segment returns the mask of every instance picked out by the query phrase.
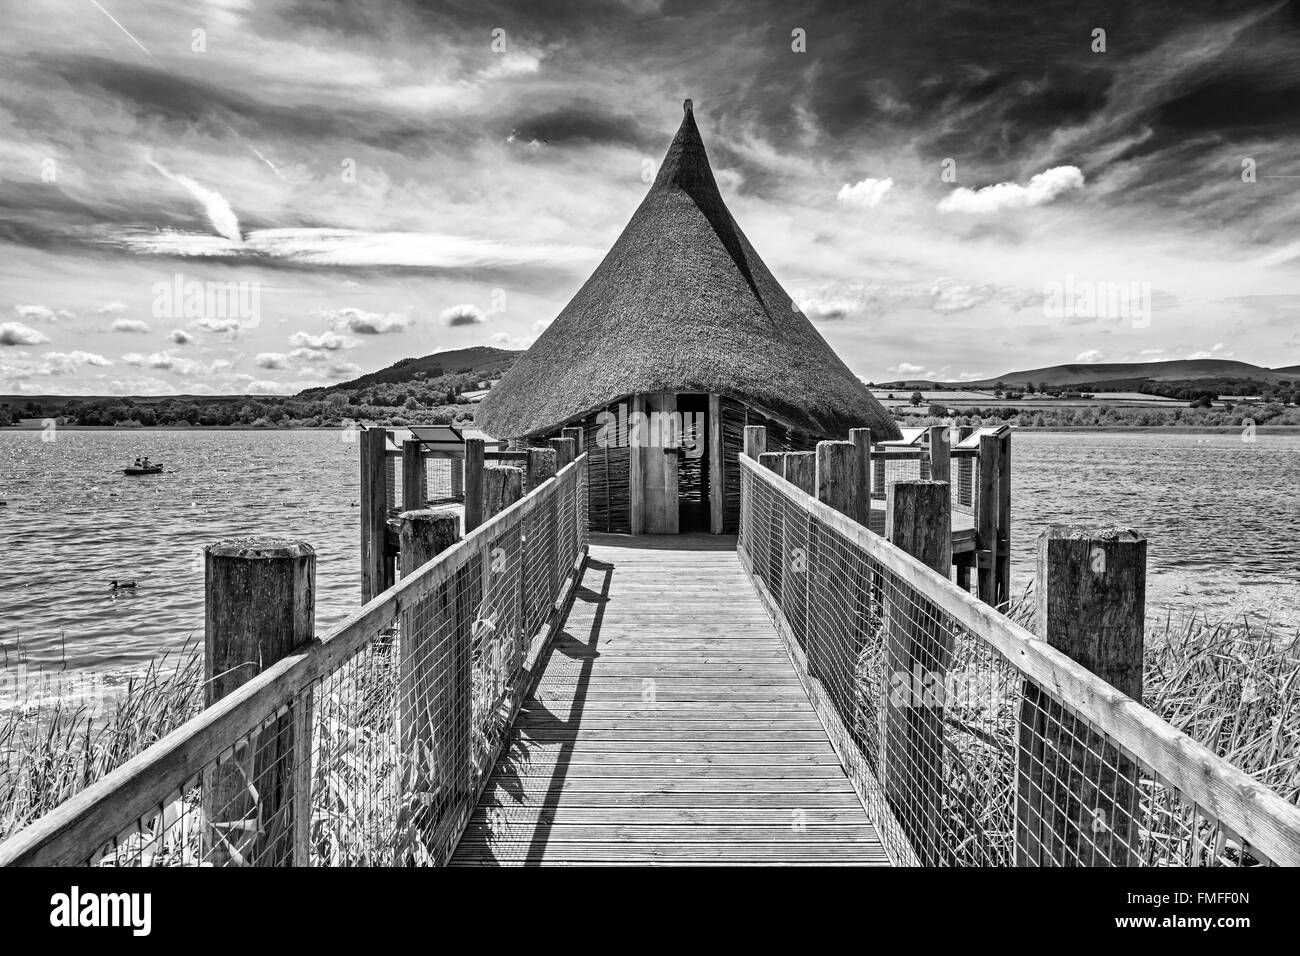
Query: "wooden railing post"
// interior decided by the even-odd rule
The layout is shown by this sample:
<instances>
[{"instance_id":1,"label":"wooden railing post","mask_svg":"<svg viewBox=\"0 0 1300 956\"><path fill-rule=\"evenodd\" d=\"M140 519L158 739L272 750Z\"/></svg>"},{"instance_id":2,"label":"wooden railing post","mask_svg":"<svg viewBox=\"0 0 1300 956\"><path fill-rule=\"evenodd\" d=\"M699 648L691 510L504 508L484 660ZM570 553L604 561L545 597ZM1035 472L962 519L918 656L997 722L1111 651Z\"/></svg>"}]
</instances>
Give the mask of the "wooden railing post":
<instances>
[{"instance_id":1,"label":"wooden railing post","mask_svg":"<svg viewBox=\"0 0 1300 956\"><path fill-rule=\"evenodd\" d=\"M487 521L519 500L523 493L523 469L511 466L488 466L483 469L483 520Z\"/></svg>"},{"instance_id":2,"label":"wooden railing post","mask_svg":"<svg viewBox=\"0 0 1300 956\"><path fill-rule=\"evenodd\" d=\"M778 497L771 496L776 503L773 514L769 515L769 527L758 536L765 542L763 550L764 566L756 569L765 582L774 601L780 607L782 599L782 586L785 557L785 546L783 538L783 518L784 510ZM782 474L784 454L773 452L764 452L759 455L757 461L761 466L778 475Z\"/></svg>"},{"instance_id":3,"label":"wooden railing post","mask_svg":"<svg viewBox=\"0 0 1300 956\"><path fill-rule=\"evenodd\" d=\"M782 607L795 638L802 649L807 647L808 607L811 590L809 583L813 547L809 522L802 509L787 509L783 517L782 538L785 543L784 567L785 571ZM790 452L782 457L782 477L807 495L814 495L816 488L816 454L812 452Z\"/></svg>"},{"instance_id":4,"label":"wooden railing post","mask_svg":"<svg viewBox=\"0 0 1300 956\"><path fill-rule=\"evenodd\" d=\"M931 480L951 483L951 456L950 431L947 425L939 425L928 428L928 451L930 475Z\"/></svg>"},{"instance_id":5,"label":"wooden railing post","mask_svg":"<svg viewBox=\"0 0 1300 956\"><path fill-rule=\"evenodd\" d=\"M360 506L362 581L362 599L365 604L391 586L394 580L393 563L387 547L387 524L389 496L387 479L388 463L386 450L387 430L381 427L370 427L361 432L360 453Z\"/></svg>"},{"instance_id":6,"label":"wooden railing post","mask_svg":"<svg viewBox=\"0 0 1300 956\"><path fill-rule=\"evenodd\" d=\"M454 584L449 584L402 608L399 618L400 661L397 708L402 762L398 776L409 794L427 795L422 805L417 803L413 823L422 833L431 831L442 815L456 812L455 796L468 788L470 781L470 735L465 714L472 713L472 648L470 644L471 621L460 620ZM460 540L458 508L407 511L400 515L400 558L402 578L408 577Z\"/></svg>"},{"instance_id":7,"label":"wooden railing post","mask_svg":"<svg viewBox=\"0 0 1300 956\"><path fill-rule=\"evenodd\" d=\"M423 443L417 439L403 441L402 454L402 506L404 511L414 511L425 508L427 504L426 470Z\"/></svg>"},{"instance_id":8,"label":"wooden railing post","mask_svg":"<svg viewBox=\"0 0 1300 956\"><path fill-rule=\"evenodd\" d=\"M1078 719L1032 682L1026 682L1020 713L1016 805L1016 855L1018 865L1137 866L1139 778L1135 763L1105 742L1104 731ZM1136 701L1142 701L1145 612L1146 539L1131 530L1054 525L1040 535L1037 564L1037 625L1040 638Z\"/></svg>"},{"instance_id":9,"label":"wooden railing post","mask_svg":"<svg viewBox=\"0 0 1300 956\"><path fill-rule=\"evenodd\" d=\"M855 512L849 516L865 527L870 527L871 520L871 431L867 428L850 429L849 438L854 447L852 484L858 489L852 497Z\"/></svg>"},{"instance_id":10,"label":"wooden railing post","mask_svg":"<svg viewBox=\"0 0 1300 956\"><path fill-rule=\"evenodd\" d=\"M884 717L880 756L886 795L922 866L942 865L938 838L942 824L943 711L946 677L951 655L951 636L941 624L944 616L919 592L895 578L884 598ZM886 512L886 538L895 546L946 578L951 566L951 504L949 483L930 480L903 480L889 485Z\"/></svg>"},{"instance_id":11,"label":"wooden railing post","mask_svg":"<svg viewBox=\"0 0 1300 956\"><path fill-rule=\"evenodd\" d=\"M766 450L766 428L762 426L745 426L743 444L743 454L757 461Z\"/></svg>"},{"instance_id":12,"label":"wooden railing post","mask_svg":"<svg viewBox=\"0 0 1300 956\"><path fill-rule=\"evenodd\" d=\"M580 429L565 429L565 437L549 439L549 444L556 454L556 471L561 470L577 458L580 453L579 449L580 445L568 432L580 432Z\"/></svg>"},{"instance_id":13,"label":"wooden railing post","mask_svg":"<svg viewBox=\"0 0 1300 956\"><path fill-rule=\"evenodd\" d=\"M464 481L464 530L466 534L478 527L483 522L484 482L484 440L471 438L465 440Z\"/></svg>"},{"instance_id":14,"label":"wooden railing post","mask_svg":"<svg viewBox=\"0 0 1300 956\"><path fill-rule=\"evenodd\" d=\"M977 592L980 600L991 605L998 605L997 571L999 560L998 518L1002 479L1002 457L998 436L981 435L975 471L974 502L974 516L976 539Z\"/></svg>"},{"instance_id":15,"label":"wooden railing post","mask_svg":"<svg viewBox=\"0 0 1300 956\"><path fill-rule=\"evenodd\" d=\"M1011 487L1012 483L1011 460L1011 431L1007 430L999 438L998 455L999 481L996 500L997 504L996 529L998 547L995 571L995 603L1000 605L1010 600L1011 522Z\"/></svg>"},{"instance_id":16,"label":"wooden railing post","mask_svg":"<svg viewBox=\"0 0 1300 956\"><path fill-rule=\"evenodd\" d=\"M315 551L305 543L280 539L247 538L221 542L205 548L205 705L210 707L268 667L314 640ZM237 854L254 866L306 865L309 845L311 768L311 695L307 691L291 707L204 774L204 862L222 863Z\"/></svg>"},{"instance_id":17,"label":"wooden railing post","mask_svg":"<svg viewBox=\"0 0 1300 956\"><path fill-rule=\"evenodd\" d=\"M527 493L533 493L541 484L555 475L557 471L557 451L552 448L529 448L527 461L526 488Z\"/></svg>"},{"instance_id":18,"label":"wooden railing post","mask_svg":"<svg viewBox=\"0 0 1300 956\"><path fill-rule=\"evenodd\" d=\"M582 455L584 451L584 433L581 427L572 426L561 429L561 439L572 439L573 445L570 461L574 460Z\"/></svg>"},{"instance_id":19,"label":"wooden railing post","mask_svg":"<svg viewBox=\"0 0 1300 956\"><path fill-rule=\"evenodd\" d=\"M855 725L853 684L858 654L861 648L860 631L856 617L857 603L856 586L846 568L836 568L835 562L843 557L834 553L832 545L833 537L824 527L818 526L813 557L813 573L807 654L809 674L820 681L847 728ZM856 498L863 488L856 484L858 451L853 443L845 441L821 441L816 447L815 492L816 498L850 518L857 512Z\"/></svg>"}]
</instances>

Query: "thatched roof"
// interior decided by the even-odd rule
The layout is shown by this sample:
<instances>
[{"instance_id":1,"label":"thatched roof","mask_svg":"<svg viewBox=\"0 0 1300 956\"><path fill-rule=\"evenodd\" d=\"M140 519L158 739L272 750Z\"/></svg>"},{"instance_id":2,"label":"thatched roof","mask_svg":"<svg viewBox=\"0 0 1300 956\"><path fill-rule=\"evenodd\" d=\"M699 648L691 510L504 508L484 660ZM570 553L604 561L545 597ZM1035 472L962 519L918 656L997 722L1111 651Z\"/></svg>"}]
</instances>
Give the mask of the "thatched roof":
<instances>
[{"instance_id":1,"label":"thatched roof","mask_svg":"<svg viewBox=\"0 0 1300 956\"><path fill-rule=\"evenodd\" d=\"M763 409L812 434L843 438L851 427L870 427L874 438L898 438L897 425L793 303L750 244L723 203L687 99L684 118L652 186L610 252L561 313L478 406L475 424L497 437L520 438L547 432L633 393L659 391L718 393Z\"/></svg>"}]
</instances>

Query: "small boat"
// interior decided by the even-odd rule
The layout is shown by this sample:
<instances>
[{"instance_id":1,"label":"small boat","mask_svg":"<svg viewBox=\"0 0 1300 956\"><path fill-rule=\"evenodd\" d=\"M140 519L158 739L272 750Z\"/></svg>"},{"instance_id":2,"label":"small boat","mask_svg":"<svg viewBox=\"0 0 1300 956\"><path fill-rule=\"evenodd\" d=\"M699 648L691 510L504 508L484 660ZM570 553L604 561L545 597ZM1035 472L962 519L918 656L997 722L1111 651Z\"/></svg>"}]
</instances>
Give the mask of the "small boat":
<instances>
[{"instance_id":1,"label":"small boat","mask_svg":"<svg viewBox=\"0 0 1300 956\"><path fill-rule=\"evenodd\" d=\"M152 463L147 466L129 466L123 469L123 474L130 476L150 475L162 473L164 467L160 464Z\"/></svg>"}]
</instances>

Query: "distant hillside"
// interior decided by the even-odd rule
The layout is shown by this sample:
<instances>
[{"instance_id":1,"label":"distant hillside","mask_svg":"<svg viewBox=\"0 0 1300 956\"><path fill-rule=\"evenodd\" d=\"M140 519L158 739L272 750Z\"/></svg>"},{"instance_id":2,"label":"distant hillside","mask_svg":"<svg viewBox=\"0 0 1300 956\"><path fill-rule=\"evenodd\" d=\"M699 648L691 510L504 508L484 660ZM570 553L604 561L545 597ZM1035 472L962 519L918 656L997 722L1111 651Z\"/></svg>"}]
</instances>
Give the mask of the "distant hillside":
<instances>
[{"instance_id":1,"label":"distant hillside","mask_svg":"<svg viewBox=\"0 0 1300 956\"><path fill-rule=\"evenodd\" d=\"M299 394L303 397L309 397L340 389L353 390L379 384L392 384L434 379L441 376L468 373L483 379L499 378L523 352L482 346L435 353L422 357L405 358L385 368L336 385L307 389Z\"/></svg>"},{"instance_id":2,"label":"distant hillside","mask_svg":"<svg viewBox=\"0 0 1300 956\"><path fill-rule=\"evenodd\" d=\"M1271 384L1300 382L1300 366L1272 369L1238 361L1218 359L1201 359L1130 363L1076 363L1012 372L974 382L950 383L953 387L977 389L993 388L999 383L1014 387L1021 387L1030 382L1051 387L1070 387L1089 386L1095 390L1126 390L1135 388L1143 383L1248 380ZM879 383L885 387L905 387L942 384L930 381L907 380Z\"/></svg>"},{"instance_id":3,"label":"distant hillside","mask_svg":"<svg viewBox=\"0 0 1300 956\"><path fill-rule=\"evenodd\" d=\"M989 387L1000 381L1008 385L1022 385L1028 382L1063 385L1096 384L1139 380L1156 381L1179 381L1203 379L1253 379L1275 383L1300 376L1300 372L1270 369L1239 361L1215 359L1200 359L1134 363L1107 363L1069 364L1009 373L969 385L973 387Z\"/></svg>"}]
</instances>

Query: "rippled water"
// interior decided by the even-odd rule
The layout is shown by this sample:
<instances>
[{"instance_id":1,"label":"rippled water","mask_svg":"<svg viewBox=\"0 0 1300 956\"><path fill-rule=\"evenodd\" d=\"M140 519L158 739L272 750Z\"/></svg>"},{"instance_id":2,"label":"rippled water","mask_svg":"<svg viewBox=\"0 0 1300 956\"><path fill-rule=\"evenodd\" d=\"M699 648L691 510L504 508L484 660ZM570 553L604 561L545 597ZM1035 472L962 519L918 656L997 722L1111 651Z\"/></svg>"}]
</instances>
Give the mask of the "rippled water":
<instances>
[{"instance_id":1,"label":"rippled water","mask_svg":"<svg viewBox=\"0 0 1300 956\"><path fill-rule=\"evenodd\" d=\"M295 537L313 544L318 554L317 623L322 631L360 603L357 445L342 442L338 431L60 431L55 442L43 442L39 431L0 430L0 545L0 676L24 658L28 666L121 674L203 636L203 544L249 534ZM1300 507L1300 436L1262 436L1251 445L1234 436L1145 433L1054 434L1018 431L1013 441L1013 571L1018 588L1032 577L1036 533L1049 521L1132 526L1149 537L1148 604L1152 611L1197 609L1223 615L1248 614L1300 625ZM142 453L166 464L165 475L128 479L119 469ZM114 598L107 588L113 578L137 581L136 590Z\"/></svg>"}]
</instances>

